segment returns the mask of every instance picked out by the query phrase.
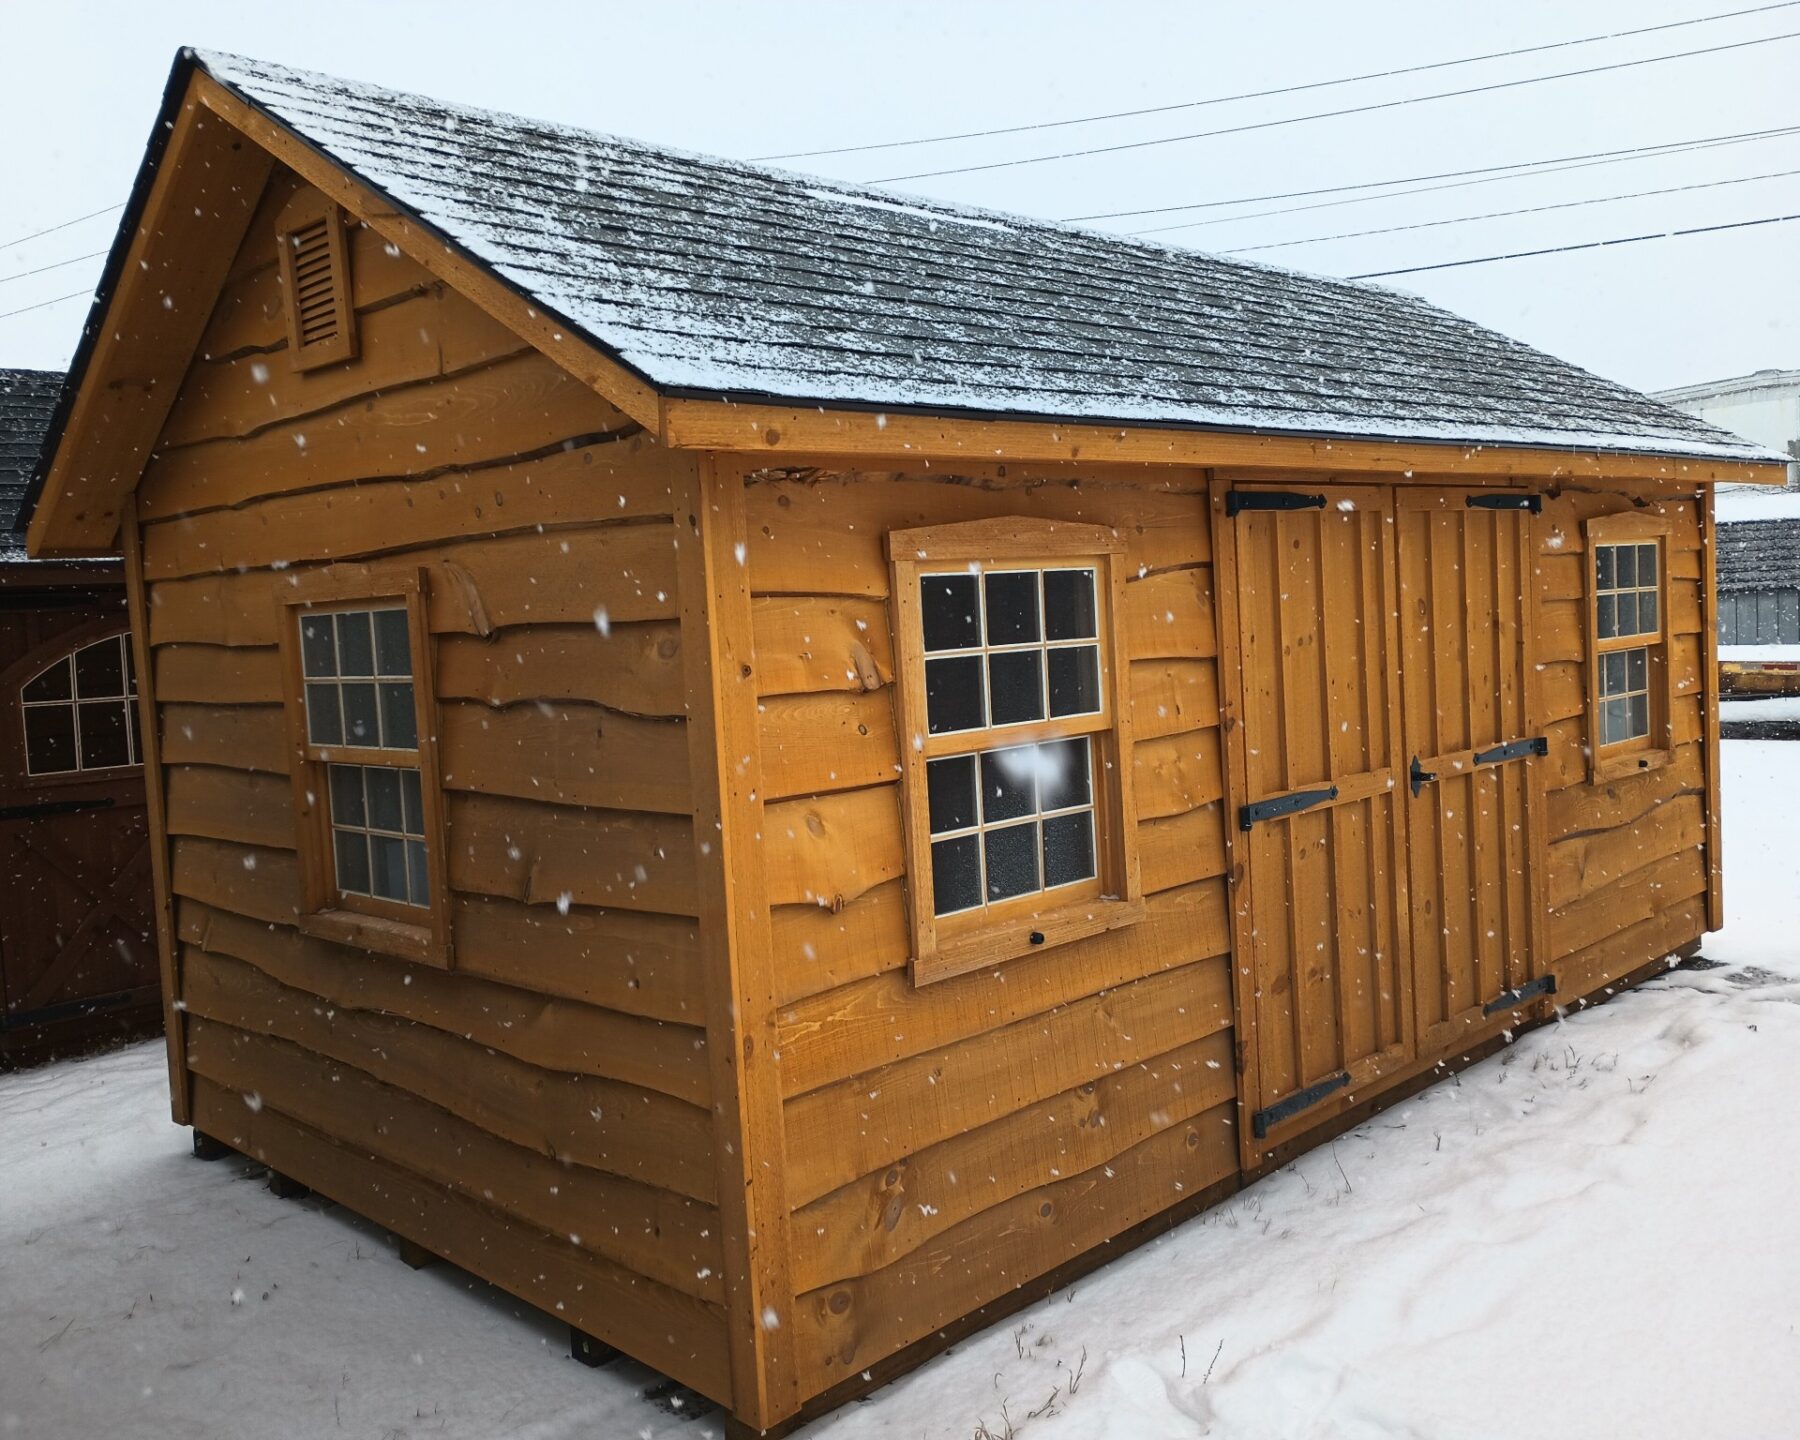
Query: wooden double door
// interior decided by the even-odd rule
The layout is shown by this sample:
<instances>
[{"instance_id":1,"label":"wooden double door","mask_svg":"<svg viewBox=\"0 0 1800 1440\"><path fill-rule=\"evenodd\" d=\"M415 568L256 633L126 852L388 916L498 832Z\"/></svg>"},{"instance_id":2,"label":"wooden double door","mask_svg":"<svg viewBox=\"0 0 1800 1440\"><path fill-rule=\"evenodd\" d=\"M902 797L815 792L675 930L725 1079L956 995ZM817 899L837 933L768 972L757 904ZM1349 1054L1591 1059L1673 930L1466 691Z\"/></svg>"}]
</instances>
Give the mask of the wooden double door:
<instances>
[{"instance_id":1,"label":"wooden double door","mask_svg":"<svg viewBox=\"0 0 1800 1440\"><path fill-rule=\"evenodd\" d=\"M1398 1075L1482 1038L1542 988L1541 807L1534 797L1530 762L1543 748L1531 729L1531 497L1517 491L1333 486L1316 491L1220 485L1214 495L1222 625L1239 658L1224 680L1230 709L1236 923L1247 1155L1257 1154Z\"/></svg>"}]
</instances>

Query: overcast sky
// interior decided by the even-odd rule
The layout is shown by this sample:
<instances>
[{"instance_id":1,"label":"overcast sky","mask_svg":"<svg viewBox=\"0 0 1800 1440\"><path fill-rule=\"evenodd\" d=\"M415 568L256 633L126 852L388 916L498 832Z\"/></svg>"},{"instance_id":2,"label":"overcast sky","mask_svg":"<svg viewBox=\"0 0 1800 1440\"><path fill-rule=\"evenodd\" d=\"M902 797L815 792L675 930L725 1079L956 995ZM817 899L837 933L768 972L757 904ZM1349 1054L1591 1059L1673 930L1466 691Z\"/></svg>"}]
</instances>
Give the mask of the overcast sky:
<instances>
[{"instance_id":1,"label":"overcast sky","mask_svg":"<svg viewBox=\"0 0 1800 1440\"><path fill-rule=\"evenodd\" d=\"M0 52L8 57L0 108L0 313L93 287L101 259L11 278L109 245L116 211L19 245L14 238L123 200L136 169L177 46L211 47L709 152L751 157L1164 106L1519 48L1746 8L1768 0L1613 0L1609 3L1289 0L1279 4L947 0L943 3L606 4L518 0L381 4L312 0L300 7L187 0L110 4L0 2ZM1056 218L1345 185L1799 125L1800 36L1730 51L1349 116L1045 163L908 181L898 189ZM1406 276L1391 282L1611 377L1647 390L1800 363L1800 222ZM1682 29L1296 94L963 142L786 162L845 179L869 179L1217 129L1800 31L1800 3ZM1800 170L1800 134L1722 148L1170 232L1163 240L1217 250ZM1257 258L1343 275L1800 211L1800 173L1717 188L1257 252ZM62 366L72 354L86 304L71 300L0 319L0 364ZM1123 229L1195 218L1193 213L1091 222Z\"/></svg>"}]
</instances>

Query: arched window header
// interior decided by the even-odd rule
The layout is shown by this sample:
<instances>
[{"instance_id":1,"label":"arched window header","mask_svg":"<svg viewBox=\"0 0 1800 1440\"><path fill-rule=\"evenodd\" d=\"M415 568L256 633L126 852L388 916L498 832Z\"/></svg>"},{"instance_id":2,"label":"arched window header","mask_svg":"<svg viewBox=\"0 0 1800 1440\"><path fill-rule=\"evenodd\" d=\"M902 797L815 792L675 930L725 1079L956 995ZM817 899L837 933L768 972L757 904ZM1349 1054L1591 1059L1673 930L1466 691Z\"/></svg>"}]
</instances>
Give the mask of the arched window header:
<instances>
[{"instance_id":1,"label":"arched window header","mask_svg":"<svg viewBox=\"0 0 1800 1440\"><path fill-rule=\"evenodd\" d=\"M128 634L119 634L88 644L56 660L25 683L20 692L28 774L34 777L127 768L142 763L136 703L137 678Z\"/></svg>"}]
</instances>

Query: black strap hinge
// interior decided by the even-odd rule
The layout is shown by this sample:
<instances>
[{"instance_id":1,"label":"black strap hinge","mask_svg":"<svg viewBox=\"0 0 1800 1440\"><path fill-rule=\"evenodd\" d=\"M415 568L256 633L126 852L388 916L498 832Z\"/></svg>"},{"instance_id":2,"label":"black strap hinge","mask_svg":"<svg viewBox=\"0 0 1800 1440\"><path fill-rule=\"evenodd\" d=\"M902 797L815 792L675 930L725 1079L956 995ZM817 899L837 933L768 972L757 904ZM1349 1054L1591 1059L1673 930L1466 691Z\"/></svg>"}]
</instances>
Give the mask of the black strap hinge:
<instances>
[{"instance_id":1,"label":"black strap hinge","mask_svg":"<svg viewBox=\"0 0 1800 1440\"><path fill-rule=\"evenodd\" d=\"M1340 793L1335 785L1328 788L1296 792L1241 806L1239 810L1239 826L1241 831L1249 831L1256 823L1293 814L1336 799Z\"/></svg>"},{"instance_id":2,"label":"black strap hinge","mask_svg":"<svg viewBox=\"0 0 1800 1440\"><path fill-rule=\"evenodd\" d=\"M1533 493L1488 492L1466 496L1466 507L1508 511L1514 510L1525 511L1535 514L1542 513L1543 496Z\"/></svg>"},{"instance_id":3,"label":"black strap hinge","mask_svg":"<svg viewBox=\"0 0 1800 1440\"><path fill-rule=\"evenodd\" d=\"M1557 987L1555 974L1545 974L1515 989L1506 991L1483 1006L1483 1016L1491 1016L1500 1011L1510 1009L1538 996L1555 994Z\"/></svg>"},{"instance_id":4,"label":"black strap hinge","mask_svg":"<svg viewBox=\"0 0 1800 1440\"><path fill-rule=\"evenodd\" d=\"M1322 494L1278 491L1234 490L1227 491L1225 498L1225 510L1227 518L1232 518L1242 511L1288 511L1324 508L1326 497Z\"/></svg>"},{"instance_id":5,"label":"black strap hinge","mask_svg":"<svg viewBox=\"0 0 1800 1440\"><path fill-rule=\"evenodd\" d=\"M1252 1118L1254 1138L1265 1139L1270 1129L1324 1099L1337 1090L1349 1086L1350 1077L1347 1071L1342 1071L1292 1094L1272 1105L1254 1113Z\"/></svg>"},{"instance_id":6,"label":"black strap hinge","mask_svg":"<svg viewBox=\"0 0 1800 1440\"><path fill-rule=\"evenodd\" d=\"M1483 751L1477 751L1473 756L1473 765L1478 766L1502 763L1531 755L1548 756L1548 741L1546 736L1537 736L1510 741Z\"/></svg>"}]
</instances>

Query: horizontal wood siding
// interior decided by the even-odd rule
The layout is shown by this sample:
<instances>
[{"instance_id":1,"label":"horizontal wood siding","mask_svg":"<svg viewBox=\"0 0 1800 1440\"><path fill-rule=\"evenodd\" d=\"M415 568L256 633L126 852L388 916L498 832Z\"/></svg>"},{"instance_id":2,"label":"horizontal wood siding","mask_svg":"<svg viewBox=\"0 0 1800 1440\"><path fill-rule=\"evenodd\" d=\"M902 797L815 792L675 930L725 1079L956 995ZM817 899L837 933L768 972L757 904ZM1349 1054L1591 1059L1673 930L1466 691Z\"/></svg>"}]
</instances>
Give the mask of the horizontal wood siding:
<instances>
[{"instance_id":1,"label":"horizontal wood siding","mask_svg":"<svg viewBox=\"0 0 1800 1440\"><path fill-rule=\"evenodd\" d=\"M1590 992L1703 934L1707 880L1703 700L1705 694L1703 561L1696 501L1648 499L1638 494L1583 492L1548 499L1539 521L1537 649L1543 668L1540 695L1551 752L1546 762L1550 960L1561 993L1570 997ZM1589 780L1587 699L1589 672L1585 521L1618 512L1656 514L1669 520L1669 654L1674 690L1672 763L1656 769L1595 785Z\"/></svg>"},{"instance_id":2,"label":"horizontal wood siding","mask_svg":"<svg viewBox=\"0 0 1800 1440\"><path fill-rule=\"evenodd\" d=\"M772 921L801 1390L813 1394L1235 1171L1234 1090L1218 697L1208 521L1202 477L1193 473L1023 473L998 467L945 474L762 472L747 484L746 560L753 598ZM1134 762L1147 916L1142 922L987 970L916 988L910 976L886 533L897 528L1020 514L1116 526L1128 545L1125 666L1137 732Z\"/></svg>"},{"instance_id":3,"label":"horizontal wood siding","mask_svg":"<svg viewBox=\"0 0 1800 1440\"><path fill-rule=\"evenodd\" d=\"M676 572L670 461L623 415L362 227L350 242L360 358L300 374L288 367L272 225L296 182L280 171L261 207L139 492L180 988L198 1124L363 1213L707 1394L729 1401L721 1242ZM278 644L284 591L320 564L394 561L423 568L436 655L454 969L414 965L301 933L301 894Z\"/></svg>"}]
</instances>

